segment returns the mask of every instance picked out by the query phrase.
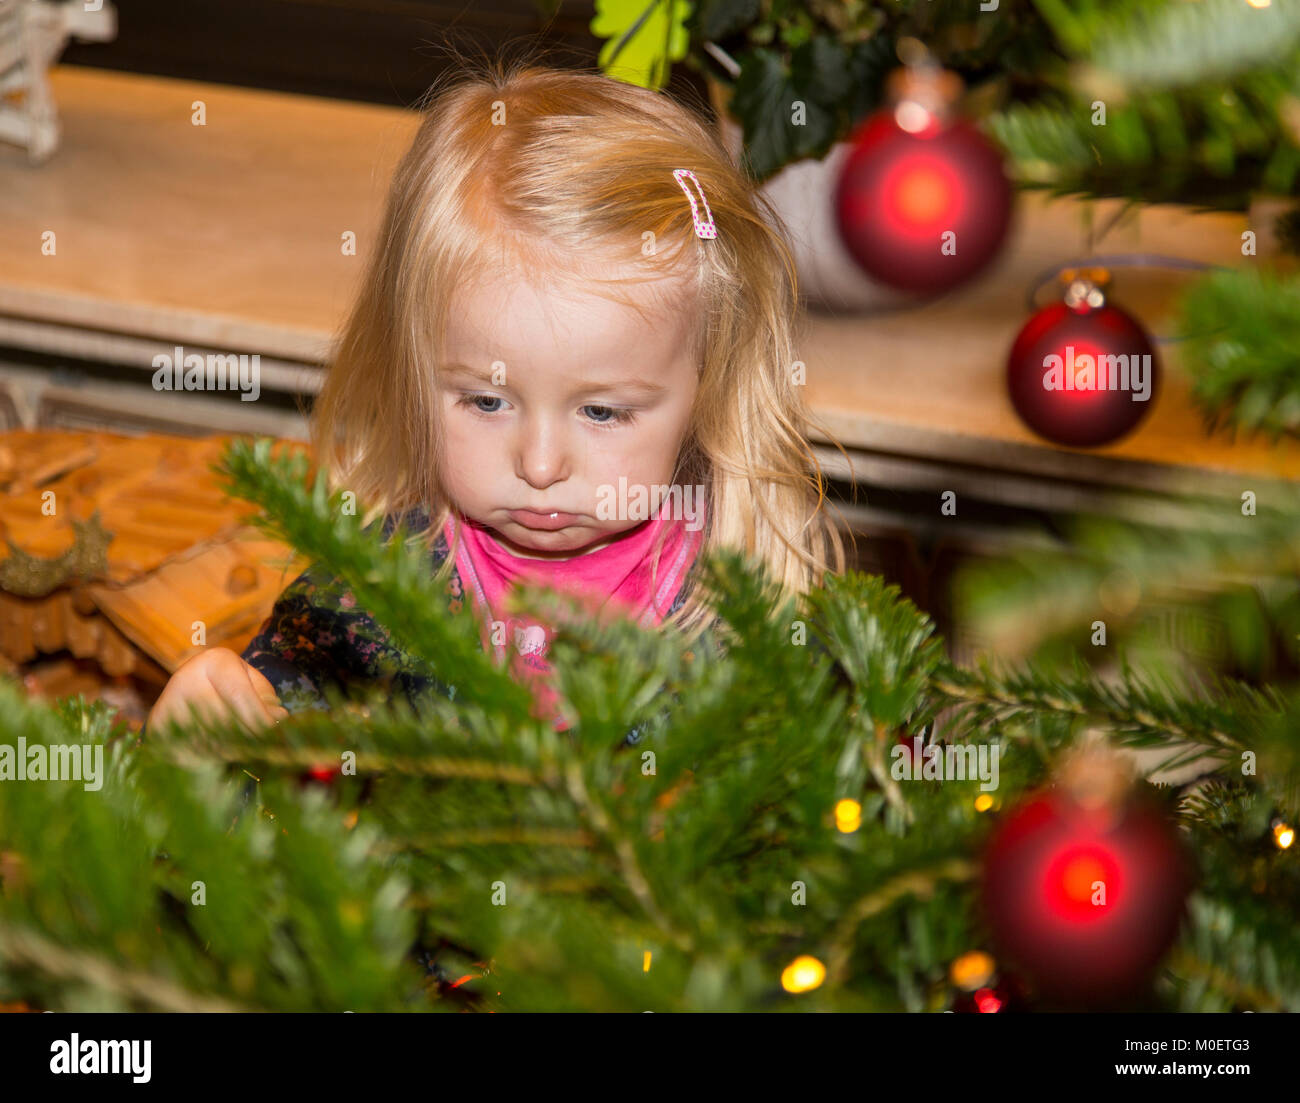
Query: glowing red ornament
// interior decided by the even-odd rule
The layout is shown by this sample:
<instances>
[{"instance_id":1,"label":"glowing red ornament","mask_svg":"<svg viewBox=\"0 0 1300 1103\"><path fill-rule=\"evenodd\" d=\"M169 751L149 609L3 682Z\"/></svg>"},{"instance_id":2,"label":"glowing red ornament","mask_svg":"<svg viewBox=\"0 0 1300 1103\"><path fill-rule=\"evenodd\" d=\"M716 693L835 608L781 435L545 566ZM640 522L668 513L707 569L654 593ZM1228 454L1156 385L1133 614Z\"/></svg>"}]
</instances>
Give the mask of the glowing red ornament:
<instances>
[{"instance_id":1,"label":"glowing red ornament","mask_svg":"<svg viewBox=\"0 0 1300 1103\"><path fill-rule=\"evenodd\" d=\"M323 784L331 784L340 773L339 767L330 765L318 764L308 768L302 776L302 781L313 781Z\"/></svg>"},{"instance_id":2,"label":"glowing red ornament","mask_svg":"<svg viewBox=\"0 0 1300 1103\"><path fill-rule=\"evenodd\" d=\"M906 69L890 76L892 106L864 120L850 139L853 146L842 168L835 196L837 227L848 251L872 278L898 289L930 296L964 283L993 260L1004 243L1011 219L1013 189L1005 174L1001 155L970 121L953 118L950 109L962 86L955 74L925 69Z\"/></svg>"},{"instance_id":3,"label":"glowing red ornament","mask_svg":"<svg viewBox=\"0 0 1300 1103\"><path fill-rule=\"evenodd\" d=\"M1007 816L990 841L985 858L982 892L983 908L1000 953L1031 977L1040 993L1079 1004L1113 1001L1143 988L1176 935L1192 877L1190 861L1173 827L1159 810L1130 794L1100 802L1082 803L1067 785L1037 794Z\"/></svg>"},{"instance_id":4,"label":"glowing red ornament","mask_svg":"<svg viewBox=\"0 0 1300 1103\"><path fill-rule=\"evenodd\" d=\"M1057 444L1078 447L1093 447L1110 443L1132 431L1148 414L1156 398L1161 368L1154 347L1140 323L1121 309L1106 302L1099 285L1091 280L1072 281L1064 301L1049 305L1033 315L1016 336L1007 362L1008 394L1017 413L1031 430Z\"/></svg>"}]
</instances>

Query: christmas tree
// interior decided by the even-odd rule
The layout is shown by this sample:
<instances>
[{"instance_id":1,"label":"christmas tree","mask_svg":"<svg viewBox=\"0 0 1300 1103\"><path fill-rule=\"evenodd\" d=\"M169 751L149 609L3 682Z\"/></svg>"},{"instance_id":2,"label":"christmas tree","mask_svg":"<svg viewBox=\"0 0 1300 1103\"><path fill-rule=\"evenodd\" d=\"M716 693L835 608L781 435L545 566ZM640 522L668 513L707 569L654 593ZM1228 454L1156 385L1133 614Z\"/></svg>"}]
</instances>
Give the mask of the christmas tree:
<instances>
[{"instance_id":1,"label":"christmas tree","mask_svg":"<svg viewBox=\"0 0 1300 1103\"><path fill-rule=\"evenodd\" d=\"M629 622L569 620L556 638L555 664L573 724L564 733L531 716L523 690L483 652L469 614L440 612L420 548L362 524L297 457L273 457L267 440L233 445L225 469L235 491L264 507L263 523L350 582L358 599L429 670L459 672L457 700L390 701L381 685L361 687L259 734L202 720L135 738L111 727L103 705L34 705L6 686L0 700L7 741L25 744L29 778L37 747L102 746L103 767L95 779L9 787L0 811L4 848L0 927L5 999L51 1009L541 1009L950 1009L968 1006L1110 1006L1120 999L1185 1009L1294 1009L1300 1000L1300 962L1291 928L1300 888L1290 837L1300 791L1293 687L1226 678L1104 677L1075 656L1002 670L954 667L927 617L877 578L850 571L796 603L779 604L758 567L727 551L710 558L706 582L729 631L726 652L700 662L674 635L650 633ZM1276 569L1277 587L1217 585L1203 599L1258 603L1235 617L1234 653L1280 628L1293 643L1294 584L1282 585L1300 534L1300 504L1170 540L1112 527L1085 529L1062 561L1004 566L970 583L969 602L996 608L992 628L1007 648L1092 618L1121 561L1129 584L1154 598L1218 576L1225 561ZM1074 956L1117 949L1086 913L1039 932L1039 955L1012 969L989 947L1034 915L1000 915L997 878L1025 869L1013 852L1028 837L986 845L1045 782L1055 810L1040 842L1067 860L1060 889L1076 911L1106 882L1117 915L1136 910L1154 928L1102 991L1059 983ZM1206 775L1193 791L1159 789L1125 776L1096 739L1203 757ZM1193 854L1198 876L1176 944L1166 953L1160 919L1181 916L1185 884L1151 877L1150 863L1175 871L1184 848ZM1123 617L1108 626L1158 664L1160 632L1123 631ZM564 598L530 589L521 598L535 613L558 610ZM622 745L629 722L645 725L642 743ZM339 768L331 782L312 778L322 764ZM1030 907L1030 891L1001 895Z\"/></svg>"},{"instance_id":2,"label":"christmas tree","mask_svg":"<svg viewBox=\"0 0 1300 1103\"><path fill-rule=\"evenodd\" d=\"M262 733L201 718L138 738L80 699L47 708L0 682L0 777L46 780L6 786L0 804L0 1002L50 1010L1041 1010L1053 1008L1300 1011L1300 873L1293 833L1300 815L1299 499L1286 485L1178 503L1177 525L1081 518L1059 547L969 569L958 585L961 615L990 646L978 664L956 665L929 617L879 578L850 571L793 602L739 553L715 552L701 576L727 631L720 654L691 649L676 635L566 615L551 653L570 726L562 732L532 715L527 692L484 651L471 612L445 612L418 542L365 525L302 461L260 442L235 444L221 469L232 492L260 506L262 525L341 579L416 664L458 691L407 703L382 683L354 686ZM1261 186L1292 193L1297 139L1288 123L1300 26L1294 5L1041 2L1035 6L1056 37L1040 61L1054 88L989 120L1026 181L1084 194L1223 203ZM1206 415L1249 431L1294 432L1298 399L1290 334L1300 300L1282 273L1246 270L1211 277L1186 302ZM1176 785L1154 785L1132 769L1125 748L1196 772ZM1110 96L1109 128L1091 128L1094 95L1084 77L1148 91ZM566 612L559 596L530 590L518 600L539 616Z\"/></svg>"}]
</instances>

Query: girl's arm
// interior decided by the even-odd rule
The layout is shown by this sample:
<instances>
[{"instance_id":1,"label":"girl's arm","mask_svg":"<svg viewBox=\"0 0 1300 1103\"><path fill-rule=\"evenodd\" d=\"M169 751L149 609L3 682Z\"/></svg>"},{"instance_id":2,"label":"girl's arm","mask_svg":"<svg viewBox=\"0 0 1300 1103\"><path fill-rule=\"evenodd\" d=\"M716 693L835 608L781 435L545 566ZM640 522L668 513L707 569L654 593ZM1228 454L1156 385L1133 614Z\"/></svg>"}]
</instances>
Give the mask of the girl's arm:
<instances>
[{"instance_id":1,"label":"girl's arm","mask_svg":"<svg viewBox=\"0 0 1300 1103\"><path fill-rule=\"evenodd\" d=\"M291 710L327 707L326 690L331 686L345 693L351 687L389 679L400 668L399 653L384 630L359 606L345 583L318 566L304 572L282 592L259 631L242 652L242 659L261 673L274 686L284 706Z\"/></svg>"}]
</instances>

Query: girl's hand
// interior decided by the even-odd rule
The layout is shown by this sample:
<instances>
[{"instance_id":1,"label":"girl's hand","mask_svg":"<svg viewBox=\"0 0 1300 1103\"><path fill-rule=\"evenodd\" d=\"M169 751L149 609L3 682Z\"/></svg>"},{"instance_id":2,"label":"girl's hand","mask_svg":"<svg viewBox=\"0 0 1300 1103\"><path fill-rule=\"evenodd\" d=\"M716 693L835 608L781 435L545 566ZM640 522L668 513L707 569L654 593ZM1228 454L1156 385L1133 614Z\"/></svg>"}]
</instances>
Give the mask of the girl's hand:
<instances>
[{"instance_id":1,"label":"girl's hand","mask_svg":"<svg viewBox=\"0 0 1300 1103\"><path fill-rule=\"evenodd\" d=\"M175 671L150 712L146 722L146 729L154 729L173 720L183 724L189 721L189 709L192 705L202 716L210 716L219 722L233 714L255 731L275 723L290 714L280 703L274 687L261 673L228 648L213 647L190 658Z\"/></svg>"}]
</instances>

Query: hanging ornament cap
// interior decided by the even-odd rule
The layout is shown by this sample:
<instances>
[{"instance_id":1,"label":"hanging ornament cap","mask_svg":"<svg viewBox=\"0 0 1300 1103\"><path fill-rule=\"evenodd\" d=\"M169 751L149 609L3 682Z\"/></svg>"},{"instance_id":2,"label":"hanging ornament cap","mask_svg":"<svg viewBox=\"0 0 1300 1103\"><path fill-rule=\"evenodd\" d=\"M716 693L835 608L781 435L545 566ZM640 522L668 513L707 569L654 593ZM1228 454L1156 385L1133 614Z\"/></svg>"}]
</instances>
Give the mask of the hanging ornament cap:
<instances>
[{"instance_id":1,"label":"hanging ornament cap","mask_svg":"<svg viewBox=\"0 0 1300 1103\"><path fill-rule=\"evenodd\" d=\"M1101 266L1091 268L1069 268L1062 270L1057 279L1065 286L1064 297L1065 304L1073 310L1082 312L1101 308L1106 302L1104 288L1110 281L1110 272Z\"/></svg>"},{"instance_id":2,"label":"hanging ornament cap","mask_svg":"<svg viewBox=\"0 0 1300 1103\"><path fill-rule=\"evenodd\" d=\"M1132 790L1134 776L1129 760L1112 749L1101 736L1090 735L1066 755L1058 771L1059 785L1078 807L1089 813L1107 819L1119 818Z\"/></svg>"},{"instance_id":3,"label":"hanging ornament cap","mask_svg":"<svg viewBox=\"0 0 1300 1103\"><path fill-rule=\"evenodd\" d=\"M886 81L886 98L893 105L896 124L907 133L920 134L939 129L948 122L964 90L964 83L957 73L940 67L921 43L905 38L899 42L898 53L905 66L891 72Z\"/></svg>"}]
</instances>

